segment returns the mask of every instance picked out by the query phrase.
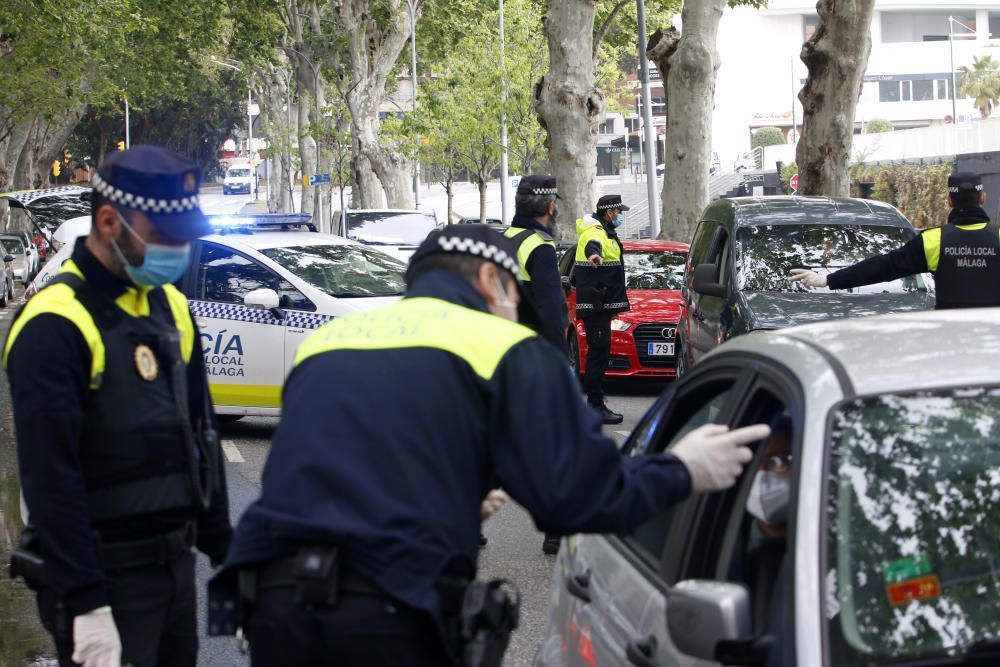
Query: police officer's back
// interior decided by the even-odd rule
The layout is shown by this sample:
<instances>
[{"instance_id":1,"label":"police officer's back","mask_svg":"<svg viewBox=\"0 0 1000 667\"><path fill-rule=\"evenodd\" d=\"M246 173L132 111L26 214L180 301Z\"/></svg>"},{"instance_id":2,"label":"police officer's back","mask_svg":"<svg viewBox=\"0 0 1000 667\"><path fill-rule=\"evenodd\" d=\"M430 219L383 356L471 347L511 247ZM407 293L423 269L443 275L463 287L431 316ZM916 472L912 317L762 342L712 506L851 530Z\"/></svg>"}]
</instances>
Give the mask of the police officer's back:
<instances>
[{"instance_id":1,"label":"police officer's back","mask_svg":"<svg viewBox=\"0 0 1000 667\"><path fill-rule=\"evenodd\" d=\"M342 317L321 328L301 346L283 394L283 414L262 479L262 494L241 519L227 559L227 571L240 570L251 609L246 626L254 665L443 665L457 644L442 642L462 603L450 583L475 577L482 497L500 484L533 515L539 528L560 533L628 530L692 492L729 485L749 453L733 445L761 436L761 430L701 433L676 455L622 457L613 442L602 435L599 417L585 406L565 359L532 331L516 323L519 290L515 246L496 232L478 226L452 226L431 234L411 260L406 299L384 309Z\"/></svg>"},{"instance_id":2,"label":"police officer's back","mask_svg":"<svg viewBox=\"0 0 1000 667\"><path fill-rule=\"evenodd\" d=\"M793 269L790 278L808 287L828 287L832 289L845 289L887 281L929 271L935 275L936 293L936 307L940 309L1000 306L1000 225L991 221L983 208L986 196L980 177L972 173L957 172L948 177L948 199L951 209L947 223L938 228L925 229L920 235L896 250L864 260L855 265L827 275L804 269Z\"/></svg>"},{"instance_id":3,"label":"police officer's back","mask_svg":"<svg viewBox=\"0 0 1000 667\"><path fill-rule=\"evenodd\" d=\"M77 242L72 257L50 284L29 300L12 324L3 355L11 383L22 488L30 514L30 527L13 563L39 591L39 607L44 625L54 636L61 666L77 663L90 667L121 664L117 656L135 665L195 665L197 647L193 545L220 561L231 537L224 477L218 465L218 446L197 333L184 296L171 285L187 269L190 240L210 231L198 205L199 168L175 154L155 147L137 147L106 159L93 179L91 233Z\"/></svg>"}]
</instances>

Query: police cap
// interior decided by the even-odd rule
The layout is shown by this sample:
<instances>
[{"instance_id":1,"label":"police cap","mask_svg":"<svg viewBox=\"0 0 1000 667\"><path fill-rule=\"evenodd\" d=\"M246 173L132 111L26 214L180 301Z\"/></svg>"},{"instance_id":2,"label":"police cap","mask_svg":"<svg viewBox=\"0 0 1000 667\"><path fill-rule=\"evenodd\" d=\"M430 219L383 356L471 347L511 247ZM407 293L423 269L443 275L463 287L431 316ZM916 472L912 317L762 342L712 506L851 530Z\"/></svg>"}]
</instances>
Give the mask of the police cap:
<instances>
[{"instance_id":1,"label":"police cap","mask_svg":"<svg viewBox=\"0 0 1000 667\"><path fill-rule=\"evenodd\" d=\"M520 179L517 190L517 194L528 195L554 195L558 198L560 198L557 191L557 181L555 177L547 175L528 175Z\"/></svg>"},{"instance_id":2,"label":"police cap","mask_svg":"<svg viewBox=\"0 0 1000 667\"><path fill-rule=\"evenodd\" d=\"M981 192L983 188L980 176L970 172L955 172L948 177L948 192L953 195L965 192Z\"/></svg>"},{"instance_id":3,"label":"police cap","mask_svg":"<svg viewBox=\"0 0 1000 667\"><path fill-rule=\"evenodd\" d=\"M407 273L407 281L413 267L423 259L440 253L463 254L489 260L519 279L519 272L516 243L484 225L448 225L440 229L432 231L411 257Z\"/></svg>"},{"instance_id":4,"label":"police cap","mask_svg":"<svg viewBox=\"0 0 1000 667\"><path fill-rule=\"evenodd\" d=\"M112 154L102 162L92 180L93 190L119 208L139 211L146 215L161 236L177 241L186 241L211 233L212 229L199 206L199 188L202 177L201 169L195 164L178 154L162 147L143 145Z\"/></svg>"},{"instance_id":5,"label":"police cap","mask_svg":"<svg viewBox=\"0 0 1000 667\"><path fill-rule=\"evenodd\" d=\"M596 210L598 213L610 209L622 209L624 212L630 210L630 207L623 204L622 199L620 194L611 194L600 197L597 203Z\"/></svg>"}]
</instances>

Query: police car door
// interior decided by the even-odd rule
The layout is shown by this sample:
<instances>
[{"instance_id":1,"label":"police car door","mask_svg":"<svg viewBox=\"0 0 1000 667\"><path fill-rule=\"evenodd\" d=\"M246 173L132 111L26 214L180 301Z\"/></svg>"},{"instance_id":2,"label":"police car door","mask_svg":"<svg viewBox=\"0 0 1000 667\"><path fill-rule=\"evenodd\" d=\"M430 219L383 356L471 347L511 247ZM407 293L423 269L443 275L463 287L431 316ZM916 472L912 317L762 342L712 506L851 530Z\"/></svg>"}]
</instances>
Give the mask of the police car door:
<instances>
[{"instance_id":1,"label":"police car door","mask_svg":"<svg viewBox=\"0 0 1000 667\"><path fill-rule=\"evenodd\" d=\"M245 300L246 294L261 289L282 290L285 282L261 263L231 248L204 240L196 250L198 256L192 282L187 290L192 312L199 327L209 384L214 404L221 414L267 414L280 408L280 398L285 369L284 345L285 327L281 311L247 306Z\"/></svg>"}]
</instances>

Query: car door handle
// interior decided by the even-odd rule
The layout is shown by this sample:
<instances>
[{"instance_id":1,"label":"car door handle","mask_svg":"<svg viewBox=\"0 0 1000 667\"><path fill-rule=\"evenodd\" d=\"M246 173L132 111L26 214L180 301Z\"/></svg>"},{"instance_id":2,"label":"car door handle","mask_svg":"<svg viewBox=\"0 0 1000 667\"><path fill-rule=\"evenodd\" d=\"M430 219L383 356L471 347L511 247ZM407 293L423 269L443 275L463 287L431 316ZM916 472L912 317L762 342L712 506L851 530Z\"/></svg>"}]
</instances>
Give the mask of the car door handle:
<instances>
[{"instance_id":1,"label":"car door handle","mask_svg":"<svg viewBox=\"0 0 1000 667\"><path fill-rule=\"evenodd\" d=\"M632 639L626 645L626 657L631 664L640 667L656 667L655 657L657 646L657 640L653 635L640 639Z\"/></svg>"},{"instance_id":2,"label":"car door handle","mask_svg":"<svg viewBox=\"0 0 1000 667\"><path fill-rule=\"evenodd\" d=\"M290 333L305 333L305 329L296 329L290 328L286 330Z\"/></svg>"},{"instance_id":3,"label":"car door handle","mask_svg":"<svg viewBox=\"0 0 1000 667\"><path fill-rule=\"evenodd\" d=\"M591 597L589 588L590 584L590 572L584 572L580 573L579 572L566 575L565 582L567 590L570 594L587 603L591 602Z\"/></svg>"}]
</instances>

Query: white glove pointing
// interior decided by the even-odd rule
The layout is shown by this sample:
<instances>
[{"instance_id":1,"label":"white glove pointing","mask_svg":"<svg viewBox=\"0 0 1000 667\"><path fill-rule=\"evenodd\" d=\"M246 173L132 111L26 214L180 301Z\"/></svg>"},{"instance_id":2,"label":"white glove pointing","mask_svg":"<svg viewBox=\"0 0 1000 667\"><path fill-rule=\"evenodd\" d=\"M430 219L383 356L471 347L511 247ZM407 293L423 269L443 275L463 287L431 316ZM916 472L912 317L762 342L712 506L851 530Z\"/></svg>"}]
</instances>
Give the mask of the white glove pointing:
<instances>
[{"instance_id":1,"label":"white glove pointing","mask_svg":"<svg viewBox=\"0 0 1000 667\"><path fill-rule=\"evenodd\" d=\"M481 501L481 520L485 521L498 511L505 504L509 501L509 496L503 490L497 489L492 491Z\"/></svg>"},{"instance_id":2,"label":"white glove pointing","mask_svg":"<svg viewBox=\"0 0 1000 667\"><path fill-rule=\"evenodd\" d=\"M828 283L826 276L810 270L804 269L791 269L789 277L790 281L795 282L801 282L805 287L809 288L826 287Z\"/></svg>"},{"instance_id":3,"label":"white glove pointing","mask_svg":"<svg viewBox=\"0 0 1000 667\"><path fill-rule=\"evenodd\" d=\"M706 424L685 435L670 451L682 461L688 469L691 479L693 493L720 491L731 487L741 473L744 465L754 457L752 451L744 445L766 438L770 433L770 428L762 423L730 431L726 425Z\"/></svg>"},{"instance_id":4,"label":"white glove pointing","mask_svg":"<svg viewBox=\"0 0 1000 667\"><path fill-rule=\"evenodd\" d=\"M109 606L104 606L75 617L73 623L73 649L72 660L83 667L120 667L122 649L119 634Z\"/></svg>"}]
</instances>

